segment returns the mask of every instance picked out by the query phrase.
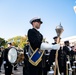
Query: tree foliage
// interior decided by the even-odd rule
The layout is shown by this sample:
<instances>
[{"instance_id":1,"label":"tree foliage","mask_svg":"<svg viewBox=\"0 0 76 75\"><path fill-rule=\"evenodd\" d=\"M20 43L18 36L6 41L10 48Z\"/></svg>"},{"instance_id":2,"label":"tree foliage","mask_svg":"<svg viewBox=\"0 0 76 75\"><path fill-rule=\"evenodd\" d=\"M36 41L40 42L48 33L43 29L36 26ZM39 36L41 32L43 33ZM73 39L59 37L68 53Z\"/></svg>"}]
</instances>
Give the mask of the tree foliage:
<instances>
[{"instance_id":1,"label":"tree foliage","mask_svg":"<svg viewBox=\"0 0 76 75\"><path fill-rule=\"evenodd\" d=\"M0 37L0 46L5 46L6 42L5 39Z\"/></svg>"},{"instance_id":2,"label":"tree foliage","mask_svg":"<svg viewBox=\"0 0 76 75\"><path fill-rule=\"evenodd\" d=\"M8 39L8 42L10 42L14 45L13 46L17 47L24 48L24 46L27 42L27 36L18 36Z\"/></svg>"}]
</instances>

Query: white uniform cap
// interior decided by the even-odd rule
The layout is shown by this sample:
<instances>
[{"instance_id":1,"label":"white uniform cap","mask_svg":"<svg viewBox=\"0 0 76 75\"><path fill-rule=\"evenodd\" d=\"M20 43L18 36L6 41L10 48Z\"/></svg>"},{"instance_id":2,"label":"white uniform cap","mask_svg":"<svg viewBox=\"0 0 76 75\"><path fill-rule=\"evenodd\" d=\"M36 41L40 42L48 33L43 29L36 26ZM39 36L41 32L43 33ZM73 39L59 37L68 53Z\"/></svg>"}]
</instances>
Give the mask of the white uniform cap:
<instances>
[{"instance_id":1,"label":"white uniform cap","mask_svg":"<svg viewBox=\"0 0 76 75\"><path fill-rule=\"evenodd\" d=\"M42 23L41 18L37 17L35 17L30 20L31 25L33 22L40 22L42 25L43 21Z\"/></svg>"}]
</instances>

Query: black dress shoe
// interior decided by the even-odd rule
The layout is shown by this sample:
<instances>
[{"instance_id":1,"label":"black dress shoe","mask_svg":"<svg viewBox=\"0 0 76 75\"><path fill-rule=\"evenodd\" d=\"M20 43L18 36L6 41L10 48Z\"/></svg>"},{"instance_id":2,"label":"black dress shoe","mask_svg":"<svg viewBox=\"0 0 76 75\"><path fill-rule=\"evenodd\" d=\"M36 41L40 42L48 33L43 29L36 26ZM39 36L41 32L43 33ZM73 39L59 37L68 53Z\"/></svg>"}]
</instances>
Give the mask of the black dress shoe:
<instances>
[{"instance_id":1,"label":"black dress shoe","mask_svg":"<svg viewBox=\"0 0 76 75\"><path fill-rule=\"evenodd\" d=\"M13 73L14 72L10 73L13 74Z\"/></svg>"}]
</instances>

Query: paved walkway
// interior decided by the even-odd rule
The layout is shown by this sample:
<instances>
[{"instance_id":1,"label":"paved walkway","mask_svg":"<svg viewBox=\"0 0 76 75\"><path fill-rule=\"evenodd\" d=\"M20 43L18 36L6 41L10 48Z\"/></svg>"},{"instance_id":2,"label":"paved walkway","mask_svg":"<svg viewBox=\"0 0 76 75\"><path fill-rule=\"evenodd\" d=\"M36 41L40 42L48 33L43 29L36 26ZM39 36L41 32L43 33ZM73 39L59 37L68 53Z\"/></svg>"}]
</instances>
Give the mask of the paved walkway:
<instances>
[{"instance_id":1,"label":"paved walkway","mask_svg":"<svg viewBox=\"0 0 76 75\"><path fill-rule=\"evenodd\" d=\"M11 75L23 75L23 67L22 66L18 66L18 70L13 70L13 74ZM2 70L1 71L3 72L0 72L0 75L5 75L4 72L5 72L3 67L2 65Z\"/></svg>"}]
</instances>

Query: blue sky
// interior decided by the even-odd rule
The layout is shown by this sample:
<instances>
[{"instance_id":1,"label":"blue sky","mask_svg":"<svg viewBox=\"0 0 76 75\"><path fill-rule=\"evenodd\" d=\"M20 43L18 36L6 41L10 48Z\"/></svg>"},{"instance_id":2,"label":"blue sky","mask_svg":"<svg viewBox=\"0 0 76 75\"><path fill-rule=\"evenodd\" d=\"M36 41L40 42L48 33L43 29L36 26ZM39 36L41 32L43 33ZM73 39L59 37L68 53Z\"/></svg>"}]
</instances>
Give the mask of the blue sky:
<instances>
[{"instance_id":1,"label":"blue sky","mask_svg":"<svg viewBox=\"0 0 76 75\"><path fill-rule=\"evenodd\" d=\"M57 35L55 31L56 26L60 24L60 21L64 29L64 31L61 36L63 38L69 37L71 36L75 36L76 34L76 15L73 9L73 5L74 7L76 4L75 2L76 0L0 0L0 37L1 37L6 39L11 38L15 36L23 36L27 34L28 29L32 28L32 26L29 22L31 18L36 17L40 17L42 19L43 23L41 26L42 27L38 30L43 34L44 38L50 42L52 41L53 36Z\"/></svg>"}]
</instances>

